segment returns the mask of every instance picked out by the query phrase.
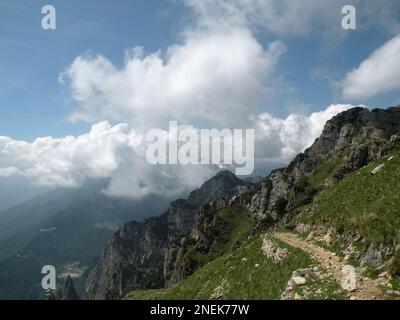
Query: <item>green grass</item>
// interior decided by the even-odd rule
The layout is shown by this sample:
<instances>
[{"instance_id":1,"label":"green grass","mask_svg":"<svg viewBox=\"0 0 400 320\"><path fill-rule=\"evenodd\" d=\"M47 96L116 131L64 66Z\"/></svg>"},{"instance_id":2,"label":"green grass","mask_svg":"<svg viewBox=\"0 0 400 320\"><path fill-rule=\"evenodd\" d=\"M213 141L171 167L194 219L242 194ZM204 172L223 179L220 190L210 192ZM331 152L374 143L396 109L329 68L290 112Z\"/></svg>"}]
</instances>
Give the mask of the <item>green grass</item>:
<instances>
[{"instance_id":1,"label":"green grass","mask_svg":"<svg viewBox=\"0 0 400 320\"><path fill-rule=\"evenodd\" d=\"M213 294L215 289L223 283L226 283L222 299L233 299L278 300L290 277L295 270L312 266L316 264L307 254L300 250L276 241L282 247L286 247L289 251L287 258L280 264L275 264L264 256L261 251L262 241L261 236L255 236L238 250L213 260L174 287L167 289L147 291L136 291L127 295L126 299L135 300L155 299L168 300L197 300L201 299L208 300ZM317 288L322 288L323 296L316 294L311 296L311 299L339 299L344 297L337 293L338 285L331 281L322 281L309 284Z\"/></svg>"},{"instance_id":2,"label":"green grass","mask_svg":"<svg viewBox=\"0 0 400 320\"><path fill-rule=\"evenodd\" d=\"M335 173L342 167L343 163L343 157L342 155L338 155L329 160L324 160L319 162L319 163L314 170L309 176L309 181L310 185L316 188L317 188L324 184L326 179L330 177Z\"/></svg>"},{"instance_id":3,"label":"green grass","mask_svg":"<svg viewBox=\"0 0 400 320\"><path fill-rule=\"evenodd\" d=\"M349 232L357 231L366 239L366 244L371 243L380 243L393 241L398 235L398 231L400 227L400 152L398 151L393 154L395 158L388 162L387 157L370 164L367 168L363 168L346 176L345 178L333 186L323 191L315 197L312 207L312 214L303 214L301 219L305 222L324 224L334 227L337 231L346 233ZM383 162L386 166L382 171L375 175L371 175L371 171Z\"/></svg>"},{"instance_id":4,"label":"green grass","mask_svg":"<svg viewBox=\"0 0 400 320\"><path fill-rule=\"evenodd\" d=\"M250 215L246 208L239 204L235 204L219 211L209 205L206 210L207 219L212 220L207 226L206 230L203 230L204 236L211 243L205 252L204 246L198 245L194 240L189 238L184 245L184 251L182 261L183 268L190 274L205 264L240 246L241 243L247 240L249 234L255 225L255 221Z\"/></svg>"},{"instance_id":5,"label":"green grass","mask_svg":"<svg viewBox=\"0 0 400 320\"><path fill-rule=\"evenodd\" d=\"M342 150L331 156L333 159L324 159L320 158L314 170L310 174L302 176L299 180L294 187L294 189L297 195L296 200L294 205L291 209L292 213L296 214L302 211L302 209L306 207L313 202L314 197L325 188L325 183L327 179L331 177L340 170L343 164L343 155L344 151Z\"/></svg>"}]
</instances>

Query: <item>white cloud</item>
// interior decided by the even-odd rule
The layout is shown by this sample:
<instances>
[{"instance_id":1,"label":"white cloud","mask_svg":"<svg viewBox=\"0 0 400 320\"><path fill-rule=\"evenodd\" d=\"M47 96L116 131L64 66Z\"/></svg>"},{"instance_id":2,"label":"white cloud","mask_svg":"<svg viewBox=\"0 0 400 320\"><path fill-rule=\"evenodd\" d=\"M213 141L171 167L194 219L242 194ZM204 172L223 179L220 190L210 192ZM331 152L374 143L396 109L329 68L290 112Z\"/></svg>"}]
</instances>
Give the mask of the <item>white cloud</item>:
<instances>
[{"instance_id":1,"label":"white cloud","mask_svg":"<svg viewBox=\"0 0 400 320\"><path fill-rule=\"evenodd\" d=\"M346 78L342 81L343 93L344 98L351 99L363 99L372 97L382 93L385 93L393 90L400 89L400 36L396 36L381 47L374 51L369 58L362 62L358 68L353 70L347 74Z\"/></svg>"},{"instance_id":2,"label":"white cloud","mask_svg":"<svg viewBox=\"0 0 400 320\"><path fill-rule=\"evenodd\" d=\"M149 194L160 194L171 197L193 189L199 186L216 172L216 168L209 166L186 166L174 165L152 166L147 163L145 156L146 147L144 135L132 129L126 123L112 126L107 122L100 122L92 127L89 133L78 136L67 136L58 140L50 137L40 138L31 143L13 140L7 137L0 137L0 176L21 176L32 179L35 183L44 186L67 186L72 187L81 185L86 178L110 178L111 182L106 192L111 195L139 198ZM326 121L339 112L349 109L352 105L332 105L323 111L306 116L291 114L284 120L265 113L253 118L257 139L256 143L257 159L282 159L286 161L297 153L308 147L321 132Z\"/></svg>"},{"instance_id":3,"label":"white cloud","mask_svg":"<svg viewBox=\"0 0 400 320\"><path fill-rule=\"evenodd\" d=\"M308 116L296 114L291 114L285 119L278 118L268 113L261 114L254 119L256 124L258 157L273 158L287 161L292 159L295 155L309 147L321 133L326 122L338 113L345 111L356 106L350 105L336 104L338 105L332 105L320 112L315 112Z\"/></svg>"},{"instance_id":4,"label":"white cloud","mask_svg":"<svg viewBox=\"0 0 400 320\"><path fill-rule=\"evenodd\" d=\"M139 47L129 51L126 55L124 67L119 70L103 56L89 57L79 56L61 76L61 80L69 82L73 97L80 105L71 116L71 120L93 122L105 119L116 121L128 121L136 127L144 128L165 126L169 120L177 120L191 123L208 121L218 126L232 126L242 124L248 113L255 112L255 107L259 101L267 96L270 89L264 85L274 72L275 67L281 54L286 50L281 42L272 42L265 50L247 29L233 29L228 32L220 33L193 34L181 45L171 46L164 56L160 52L146 55Z\"/></svg>"},{"instance_id":5,"label":"white cloud","mask_svg":"<svg viewBox=\"0 0 400 320\"><path fill-rule=\"evenodd\" d=\"M0 137L0 176L21 176L30 178L38 185L54 187L60 186L67 187L75 187L80 185L88 178L111 178L111 182L106 192L112 195L139 198L149 194L158 194L173 196L197 187L215 172L209 167L185 167L171 166L157 167L151 166L146 162L143 136L130 129L126 123L112 126L107 122L101 122L94 125L89 133L78 136L69 136L59 139L55 139L50 137L40 138L31 143L13 140L7 137Z\"/></svg>"}]
</instances>

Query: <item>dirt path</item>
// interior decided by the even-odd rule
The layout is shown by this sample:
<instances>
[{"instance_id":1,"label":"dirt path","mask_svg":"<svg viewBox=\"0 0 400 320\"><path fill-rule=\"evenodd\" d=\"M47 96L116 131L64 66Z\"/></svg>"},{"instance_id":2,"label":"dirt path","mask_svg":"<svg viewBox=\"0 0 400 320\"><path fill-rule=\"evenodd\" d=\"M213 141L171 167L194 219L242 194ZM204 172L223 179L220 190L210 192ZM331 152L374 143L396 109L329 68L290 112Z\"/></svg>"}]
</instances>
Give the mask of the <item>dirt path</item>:
<instances>
[{"instance_id":1,"label":"dirt path","mask_svg":"<svg viewBox=\"0 0 400 320\"><path fill-rule=\"evenodd\" d=\"M312 242L301 239L296 235L291 233L277 232L273 236L277 239L291 246L302 250L309 254L313 259L317 261L332 274L333 277L340 285L343 277L342 269L346 264L337 256L331 252L319 246ZM368 278L358 274L357 277L357 287L356 291L349 293L349 298L352 300L369 300L384 299L384 296L382 292L379 288L379 281Z\"/></svg>"}]
</instances>

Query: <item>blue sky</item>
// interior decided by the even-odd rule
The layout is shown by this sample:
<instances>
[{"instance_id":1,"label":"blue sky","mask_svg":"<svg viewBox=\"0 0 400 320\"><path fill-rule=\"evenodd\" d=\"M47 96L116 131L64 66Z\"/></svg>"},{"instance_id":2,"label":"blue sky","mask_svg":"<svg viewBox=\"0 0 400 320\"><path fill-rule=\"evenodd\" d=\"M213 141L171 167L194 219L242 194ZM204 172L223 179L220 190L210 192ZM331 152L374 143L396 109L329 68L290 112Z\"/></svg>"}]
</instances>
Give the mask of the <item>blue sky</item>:
<instances>
[{"instance_id":1,"label":"blue sky","mask_svg":"<svg viewBox=\"0 0 400 320\"><path fill-rule=\"evenodd\" d=\"M57 8L57 31L45 31L41 29L41 8L50 1L0 0L0 134L17 139L30 141L39 136L52 136L59 137L69 134L79 134L88 130L90 124L80 123L71 123L66 120L75 105L75 101L69 96L67 88L57 81L59 74L67 68L75 58L85 53L101 54L108 58L116 66L122 66L124 51L129 47L143 46L148 53L162 50L179 41L180 33L192 14L190 10L178 1L134 1L124 0L114 1L74 0L66 1L54 0L49 2ZM284 75L286 81L293 90L289 94L278 96L264 104L276 114L282 116L298 107L300 113L320 110L329 104L347 102L333 89L331 83L325 78L326 74L334 80L341 80L349 70L355 68L377 48L381 46L393 36L379 25L347 32L346 37L333 47L316 32L300 37L271 34L262 30L257 33L258 40L263 44L273 40L281 40L287 48L277 67L277 72ZM400 101L400 93L396 91L354 103L365 103L371 106L388 106ZM338 14L337 33L343 34L339 24L340 14Z\"/></svg>"},{"instance_id":2,"label":"blue sky","mask_svg":"<svg viewBox=\"0 0 400 320\"><path fill-rule=\"evenodd\" d=\"M41 8L50 1L42 1L0 0L0 7L0 90L0 134L10 136L16 139L31 140L37 137L46 135L59 136L84 132L89 126L76 124L71 125L65 120L71 111L71 103L63 87L58 82L58 76L78 56L85 52L102 53L118 65L122 63L124 49L140 44L150 51L162 49L175 40L175 32L179 26L182 12L178 5L164 1L132 1L126 0L112 1L78 0L64 1L56 0L50 2L57 8L57 29L53 31L44 31L41 27Z\"/></svg>"}]
</instances>

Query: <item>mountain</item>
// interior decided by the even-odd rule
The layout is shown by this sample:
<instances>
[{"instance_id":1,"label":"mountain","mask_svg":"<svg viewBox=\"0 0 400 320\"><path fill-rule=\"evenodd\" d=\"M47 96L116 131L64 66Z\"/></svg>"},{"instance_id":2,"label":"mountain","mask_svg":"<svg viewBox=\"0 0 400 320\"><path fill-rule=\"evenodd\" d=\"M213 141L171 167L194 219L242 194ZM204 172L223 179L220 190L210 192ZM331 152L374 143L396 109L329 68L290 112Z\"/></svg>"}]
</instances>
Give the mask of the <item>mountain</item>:
<instances>
[{"instance_id":1,"label":"mountain","mask_svg":"<svg viewBox=\"0 0 400 320\"><path fill-rule=\"evenodd\" d=\"M132 222L125 225L118 231L108 243L103 253L102 260L92 271L89 277L86 292L88 299L116 299L135 289L157 288L175 280L175 261L179 257L181 243L196 222L196 214L200 207L210 202L223 197L230 197L252 189L253 184L240 180L229 171L222 171L205 183L198 189L192 192L187 199L180 199L171 203L168 210L159 217L151 218L141 222Z\"/></svg>"},{"instance_id":2,"label":"mountain","mask_svg":"<svg viewBox=\"0 0 400 320\"><path fill-rule=\"evenodd\" d=\"M88 298L107 299L186 299L377 299L400 296L400 241L398 231L400 226L398 181L400 177L400 106L386 109L373 109L355 108L341 113L327 122L321 135L310 148L300 154L286 167L274 171L259 184L242 186L238 183L240 191L205 197L194 206L190 201L177 201L162 217L147 221L145 225L136 223L126 225L116 233L106 247L101 262L92 272L87 285ZM232 176L217 187L223 189L236 179ZM138 228L147 232L139 244L141 234L137 233ZM186 223L180 223L177 217L185 217ZM204 190L209 189L206 182Z\"/></svg>"},{"instance_id":3,"label":"mountain","mask_svg":"<svg viewBox=\"0 0 400 320\"><path fill-rule=\"evenodd\" d=\"M31 183L30 179L26 177L16 176L14 177L3 177L0 180L0 212L2 212L9 208L14 207L48 191L49 191L48 187L43 186L39 186ZM23 190L23 192L20 191Z\"/></svg>"},{"instance_id":4,"label":"mountain","mask_svg":"<svg viewBox=\"0 0 400 320\"><path fill-rule=\"evenodd\" d=\"M150 216L156 215L168 206L168 199L157 196L151 196L138 200L109 197L101 191L107 186L108 180L86 181L82 188L55 190L36 197L25 203L0 213L0 299L38 299L41 295L41 268L45 265L55 265L59 277L63 278L69 275L76 279L77 290L81 292L89 269L93 266L99 257L106 242L118 228L125 223L134 219L140 221Z\"/></svg>"}]
</instances>

